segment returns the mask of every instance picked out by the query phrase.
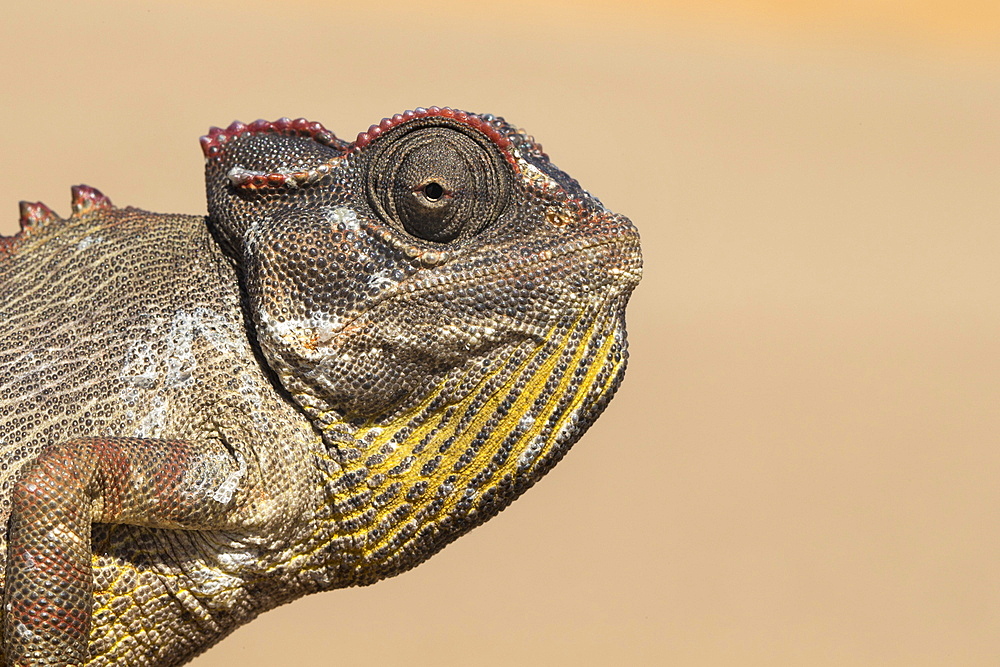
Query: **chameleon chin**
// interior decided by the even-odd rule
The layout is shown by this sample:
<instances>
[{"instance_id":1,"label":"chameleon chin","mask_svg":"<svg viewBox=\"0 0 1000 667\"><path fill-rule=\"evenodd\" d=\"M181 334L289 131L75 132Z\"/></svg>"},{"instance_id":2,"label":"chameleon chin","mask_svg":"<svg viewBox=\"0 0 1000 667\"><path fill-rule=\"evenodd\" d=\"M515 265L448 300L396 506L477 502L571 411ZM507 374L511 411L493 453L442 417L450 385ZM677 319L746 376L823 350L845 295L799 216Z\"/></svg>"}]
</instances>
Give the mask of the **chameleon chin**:
<instances>
[{"instance_id":1,"label":"chameleon chin","mask_svg":"<svg viewBox=\"0 0 1000 667\"><path fill-rule=\"evenodd\" d=\"M602 412L621 381L626 365L625 305L642 272L637 231L552 164L534 139L498 117L434 107L388 117L349 143L306 119L235 123L204 136L208 217L161 214L113 206L107 197L87 185L73 188L71 216L61 220L45 204L21 202L21 233L0 240L0 511L7 530L0 535L3 558L2 665L181 665L259 613L312 592L371 583L410 569L503 509L551 469Z\"/></svg>"}]
</instances>

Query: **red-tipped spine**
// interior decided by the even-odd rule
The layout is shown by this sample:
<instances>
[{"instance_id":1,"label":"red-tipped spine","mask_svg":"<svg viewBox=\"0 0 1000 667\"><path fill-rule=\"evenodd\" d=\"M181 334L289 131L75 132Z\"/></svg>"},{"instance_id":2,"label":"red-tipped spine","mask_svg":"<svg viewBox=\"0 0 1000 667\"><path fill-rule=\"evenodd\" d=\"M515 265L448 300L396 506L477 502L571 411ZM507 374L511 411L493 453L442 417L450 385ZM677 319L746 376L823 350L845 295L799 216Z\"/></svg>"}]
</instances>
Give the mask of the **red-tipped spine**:
<instances>
[{"instance_id":1,"label":"red-tipped spine","mask_svg":"<svg viewBox=\"0 0 1000 667\"><path fill-rule=\"evenodd\" d=\"M20 214L19 223L22 231L40 228L45 225L58 220L58 216L47 206L41 202L34 202L20 201L19 206Z\"/></svg>"},{"instance_id":2,"label":"red-tipped spine","mask_svg":"<svg viewBox=\"0 0 1000 667\"><path fill-rule=\"evenodd\" d=\"M113 205L109 198L95 188L85 185L78 185L71 188L72 200L71 204L74 217L99 209L113 208Z\"/></svg>"}]
</instances>

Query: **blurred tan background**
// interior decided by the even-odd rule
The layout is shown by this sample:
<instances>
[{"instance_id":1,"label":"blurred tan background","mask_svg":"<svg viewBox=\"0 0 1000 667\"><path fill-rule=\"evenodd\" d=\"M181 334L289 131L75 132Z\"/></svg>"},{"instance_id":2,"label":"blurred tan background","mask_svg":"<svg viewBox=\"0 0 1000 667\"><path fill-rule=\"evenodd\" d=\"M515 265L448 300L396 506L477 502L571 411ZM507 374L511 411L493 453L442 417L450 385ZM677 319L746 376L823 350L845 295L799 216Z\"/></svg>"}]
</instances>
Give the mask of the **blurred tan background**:
<instances>
[{"instance_id":1,"label":"blurred tan background","mask_svg":"<svg viewBox=\"0 0 1000 667\"><path fill-rule=\"evenodd\" d=\"M555 161L615 210L631 216L643 233L646 274L630 309L633 360L625 384L606 414L556 471L507 511L414 571L370 588L330 592L266 613L196 661L197 667L220 665L995 665L1000 664L1000 258L1000 10L996 2L813 1L483 3L187 2L5 2L0 30L0 231L15 231L18 199L42 200L66 216L70 184L94 184L118 203L159 211L203 213L202 160L196 139L214 123L303 115L349 138L388 114L433 104L500 113L538 136Z\"/></svg>"}]
</instances>

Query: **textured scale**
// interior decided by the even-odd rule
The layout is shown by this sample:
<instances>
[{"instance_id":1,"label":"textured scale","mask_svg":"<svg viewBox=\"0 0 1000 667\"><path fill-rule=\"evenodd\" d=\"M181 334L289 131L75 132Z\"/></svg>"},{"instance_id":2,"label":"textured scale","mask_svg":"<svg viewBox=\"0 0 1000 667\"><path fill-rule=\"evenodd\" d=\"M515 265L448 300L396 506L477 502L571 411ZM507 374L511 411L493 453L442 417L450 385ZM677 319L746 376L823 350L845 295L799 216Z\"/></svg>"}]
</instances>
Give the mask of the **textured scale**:
<instances>
[{"instance_id":1,"label":"textured scale","mask_svg":"<svg viewBox=\"0 0 1000 667\"><path fill-rule=\"evenodd\" d=\"M497 117L432 107L385 118L348 144L320 125L303 119L236 123L204 136L208 218L119 209L94 187L74 187L71 216L61 220L43 204L21 202L21 233L0 240L0 516L9 528L0 534L2 665L180 665L261 612L312 592L371 583L409 569L504 508L550 469L600 414L622 379L626 358L624 307L641 273L638 237L629 220L612 213L551 163L535 140Z\"/></svg>"}]
</instances>

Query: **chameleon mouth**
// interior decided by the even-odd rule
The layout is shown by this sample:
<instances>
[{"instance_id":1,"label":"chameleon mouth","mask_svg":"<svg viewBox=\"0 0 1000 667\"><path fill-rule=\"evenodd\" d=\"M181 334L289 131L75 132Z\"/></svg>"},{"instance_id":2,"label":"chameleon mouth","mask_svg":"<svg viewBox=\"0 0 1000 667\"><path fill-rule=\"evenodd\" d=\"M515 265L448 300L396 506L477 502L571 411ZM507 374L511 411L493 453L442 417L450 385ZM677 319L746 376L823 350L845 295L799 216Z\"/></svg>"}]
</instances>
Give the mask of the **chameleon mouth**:
<instances>
[{"instance_id":1,"label":"chameleon mouth","mask_svg":"<svg viewBox=\"0 0 1000 667\"><path fill-rule=\"evenodd\" d=\"M362 311L340 318L279 323L268 318L262 323L262 345L269 350L269 357L284 359L285 365L309 376L310 393L331 394L350 367L353 374L369 372L387 359L404 360L415 367L438 370L489 357L498 350L532 340L532 347L546 344L560 324L606 311L610 319L620 319L625 302L642 274L637 235L631 234L618 237L599 237L567 243L535 254L528 260L514 260L450 272L428 268L427 275L417 279L411 277L386 289ZM529 293L512 294L507 302L480 312L450 310L456 301L438 296L501 281L505 275L524 273L517 268L522 261L537 270L547 264L564 262L570 274L561 286L541 288L551 291L544 300L549 306L522 312L517 305ZM603 284L584 290L578 284L592 284L585 273L573 276L574 271L601 271ZM422 303L433 311L410 310L412 303ZM578 263L569 258L582 253L588 255ZM406 313L425 313L414 321ZM559 266L541 273L557 274Z\"/></svg>"},{"instance_id":2,"label":"chameleon mouth","mask_svg":"<svg viewBox=\"0 0 1000 667\"><path fill-rule=\"evenodd\" d=\"M467 286L479 287L513 271L520 262L514 261L494 264L469 270L434 271L429 275L417 278L417 274L388 288L372 300L362 312L335 324L326 323L321 331L307 335L314 344L312 348L320 354L333 352L354 333L371 330L374 323L369 319L373 313L393 302L404 299L411 300L416 296L454 291ZM637 235L631 234L627 236L569 243L540 252L529 261L534 267L557 263L566 257L616 247L620 249L621 257L604 270L611 278L600 289L563 295L562 303L564 314L571 314L583 308L594 308L618 294L628 294L640 282L642 269ZM502 325L505 331L517 335L538 340L544 338L551 323L502 316ZM474 327L469 333L470 339L475 337L481 327ZM587 266L599 264L594 261L588 261Z\"/></svg>"},{"instance_id":3,"label":"chameleon mouth","mask_svg":"<svg viewBox=\"0 0 1000 667\"><path fill-rule=\"evenodd\" d=\"M428 269L392 285L371 300L363 310L345 318L278 322L264 313L264 328L270 331L270 337L305 358L316 362L335 354L358 333L372 334L378 324L371 319L373 313L395 301L412 299L422 295L456 291L467 286L480 286L506 274L517 273L516 269L523 262L536 267L554 264L574 255L593 254L607 250L609 255L616 247L618 256L605 262L592 259L579 266L602 265L609 279L598 289L584 292L564 293L560 301L562 314L570 314L583 308L594 307L617 294L629 293L641 279L642 268L637 235L631 234L570 242L557 247L540 251L528 261L518 260L459 270ZM549 323L503 316L493 326L501 324L505 331L520 337L536 339L545 338ZM468 343L476 346L485 327L473 326L467 333ZM455 327L456 334L462 331L463 327Z\"/></svg>"},{"instance_id":4,"label":"chameleon mouth","mask_svg":"<svg viewBox=\"0 0 1000 667\"><path fill-rule=\"evenodd\" d=\"M550 265L565 257L586 253L613 246L621 248L623 257L604 270L614 278L607 287L630 292L641 279L642 269L637 235L631 234L627 236L601 239L596 241L567 243L555 248L541 251L528 261L535 266ZM479 267L469 270L454 270L454 265L448 273L435 271L425 277L417 274L388 288L371 302L368 311L382 303L404 295L409 296L431 292L439 292L471 284L480 285L494 278L510 272L526 261L497 262L486 268Z\"/></svg>"}]
</instances>

